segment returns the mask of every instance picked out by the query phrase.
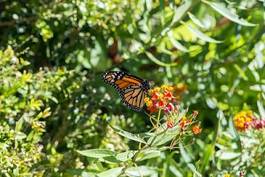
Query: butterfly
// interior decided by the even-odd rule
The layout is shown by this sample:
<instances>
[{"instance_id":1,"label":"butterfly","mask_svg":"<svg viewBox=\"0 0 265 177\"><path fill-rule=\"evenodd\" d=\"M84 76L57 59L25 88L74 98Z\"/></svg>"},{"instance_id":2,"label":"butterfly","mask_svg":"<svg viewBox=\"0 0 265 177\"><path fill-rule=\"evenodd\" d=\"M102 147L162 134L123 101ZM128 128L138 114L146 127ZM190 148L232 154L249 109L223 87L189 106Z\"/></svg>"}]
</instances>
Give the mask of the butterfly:
<instances>
[{"instance_id":1,"label":"butterfly","mask_svg":"<svg viewBox=\"0 0 265 177\"><path fill-rule=\"evenodd\" d=\"M147 93L150 88L149 82L140 78L126 73L127 72L119 71L110 71L103 74L103 77L104 81L114 87L118 92L124 104L126 105L131 109L136 111L140 111L143 109L144 105L144 99L147 94Z\"/></svg>"}]
</instances>

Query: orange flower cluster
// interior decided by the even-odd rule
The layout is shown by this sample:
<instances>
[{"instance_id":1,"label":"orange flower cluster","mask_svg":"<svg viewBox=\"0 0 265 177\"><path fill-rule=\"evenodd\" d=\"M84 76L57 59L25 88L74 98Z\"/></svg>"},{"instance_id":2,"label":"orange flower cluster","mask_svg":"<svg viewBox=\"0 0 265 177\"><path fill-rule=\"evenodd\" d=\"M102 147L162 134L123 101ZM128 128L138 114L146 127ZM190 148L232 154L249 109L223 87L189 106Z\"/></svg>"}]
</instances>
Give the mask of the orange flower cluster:
<instances>
[{"instance_id":1,"label":"orange flower cluster","mask_svg":"<svg viewBox=\"0 0 265 177\"><path fill-rule=\"evenodd\" d=\"M265 128L265 119L259 119L255 117L252 111L248 110L249 111L242 111L236 114L233 120L234 120L234 124L237 130L240 131L245 131L249 129L259 130Z\"/></svg>"},{"instance_id":2,"label":"orange flower cluster","mask_svg":"<svg viewBox=\"0 0 265 177\"><path fill-rule=\"evenodd\" d=\"M236 114L233 119L234 124L236 129L240 131L244 131L249 128L250 123L255 119L255 118L252 111L248 110L249 111L242 111Z\"/></svg>"},{"instance_id":3,"label":"orange flower cluster","mask_svg":"<svg viewBox=\"0 0 265 177\"><path fill-rule=\"evenodd\" d=\"M188 116L184 116L181 118L179 118L179 112L181 111L179 102L181 94L185 91L187 90L187 88L185 84L177 84L176 86L172 86L164 85L160 87L156 87L150 90L149 91L148 95L145 99L146 107L147 105L147 110L151 113L156 113L161 111L165 114L166 122L166 127L168 128L172 128L176 126L179 126L182 131L190 131L195 135L200 134L202 130L199 124L197 124L195 119L198 115L198 111L194 111L193 113ZM160 117L160 113L158 116Z\"/></svg>"},{"instance_id":4,"label":"orange flower cluster","mask_svg":"<svg viewBox=\"0 0 265 177\"><path fill-rule=\"evenodd\" d=\"M147 110L149 110L151 114L152 113L158 112L159 110L163 110L165 114L176 110L177 109L176 105L180 98L180 94L184 92L186 90L186 86L183 84L178 84L178 85L174 87L172 86L164 85L160 87L156 87L153 89L149 90L149 96L145 98L145 102L147 106Z\"/></svg>"},{"instance_id":5,"label":"orange flower cluster","mask_svg":"<svg viewBox=\"0 0 265 177\"><path fill-rule=\"evenodd\" d=\"M179 124L180 128L183 130L189 125L192 123L191 119L187 119L185 115L180 121Z\"/></svg>"},{"instance_id":6,"label":"orange flower cluster","mask_svg":"<svg viewBox=\"0 0 265 177\"><path fill-rule=\"evenodd\" d=\"M202 130L199 124L197 124L193 126L192 129L193 134L197 135L201 133Z\"/></svg>"},{"instance_id":7,"label":"orange flower cluster","mask_svg":"<svg viewBox=\"0 0 265 177\"><path fill-rule=\"evenodd\" d=\"M194 135L197 135L201 133L202 129L200 126L200 124L194 124L195 121L193 120L197 117L198 113L197 111L194 111L190 117L191 118L187 118L185 115L183 118L181 118L178 124L181 129L181 130L185 130L186 129L191 125L192 125L191 129Z\"/></svg>"}]
</instances>

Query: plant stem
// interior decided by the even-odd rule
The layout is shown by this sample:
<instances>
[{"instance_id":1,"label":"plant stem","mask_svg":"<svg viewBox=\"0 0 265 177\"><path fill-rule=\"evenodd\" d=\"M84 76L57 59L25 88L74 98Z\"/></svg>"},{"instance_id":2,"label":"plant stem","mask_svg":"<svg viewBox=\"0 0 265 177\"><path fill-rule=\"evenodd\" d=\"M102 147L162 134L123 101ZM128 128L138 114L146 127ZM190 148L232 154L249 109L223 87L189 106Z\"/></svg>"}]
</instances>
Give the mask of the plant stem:
<instances>
[{"instance_id":1,"label":"plant stem","mask_svg":"<svg viewBox=\"0 0 265 177\"><path fill-rule=\"evenodd\" d=\"M156 128L157 127L158 129L159 126L161 113L161 109L159 109L157 120Z\"/></svg>"}]
</instances>

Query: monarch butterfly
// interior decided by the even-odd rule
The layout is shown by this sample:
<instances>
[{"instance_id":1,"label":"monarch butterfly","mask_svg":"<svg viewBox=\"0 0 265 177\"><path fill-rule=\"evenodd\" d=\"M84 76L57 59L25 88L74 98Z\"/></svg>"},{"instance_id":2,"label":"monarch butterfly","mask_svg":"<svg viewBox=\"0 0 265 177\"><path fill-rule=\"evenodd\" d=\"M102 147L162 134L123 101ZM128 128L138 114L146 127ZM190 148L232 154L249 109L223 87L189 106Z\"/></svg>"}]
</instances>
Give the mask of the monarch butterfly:
<instances>
[{"instance_id":1,"label":"monarch butterfly","mask_svg":"<svg viewBox=\"0 0 265 177\"><path fill-rule=\"evenodd\" d=\"M122 71L108 71L110 72L106 72L103 76L104 81L114 87L118 92L124 104L126 105L131 109L136 111L140 111L143 109L144 105L144 99L147 93L150 88L148 81L144 80L140 78L126 73Z\"/></svg>"}]
</instances>

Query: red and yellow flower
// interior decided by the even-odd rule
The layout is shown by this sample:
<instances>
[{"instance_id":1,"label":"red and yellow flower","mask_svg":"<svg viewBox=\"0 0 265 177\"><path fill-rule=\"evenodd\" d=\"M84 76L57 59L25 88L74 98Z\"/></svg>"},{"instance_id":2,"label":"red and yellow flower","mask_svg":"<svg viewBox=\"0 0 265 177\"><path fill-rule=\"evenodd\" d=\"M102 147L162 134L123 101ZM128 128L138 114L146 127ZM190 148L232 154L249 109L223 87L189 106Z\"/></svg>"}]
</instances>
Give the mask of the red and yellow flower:
<instances>
[{"instance_id":1,"label":"red and yellow flower","mask_svg":"<svg viewBox=\"0 0 265 177\"><path fill-rule=\"evenodd\" d=\"M187 88L185 84L179 84L175 86L172 86L164 85L160 87L156 87L150 90L149 91L148 95L144 100L146 104L147 108L151 114L156 113L158 113L156 121L156 124L151 123L156 127L160 127L158 126L161 125L160 121L163 120L165 121L165 125L167 129L174 128L172 127L177 127L181 130L182 134L184 132L190 132L194 134L195 135L197 135L201 133L202 129L198 123L197 124L198 120L194 119L198 116L198 111L193 111L190 115L186 115L187 110L181 109L180 102L179 104L180 97L183 92L187 90ZM161 111L163 111L164 115L161 119ZM149 119L152 121L153 119L154 118Z\"/></svg>"},{"instance_id":2,"label":"red and yellow flower","mask_svg":"<svg viewBox=\"0 0 265 177\"><path fill-rule=\"evenodd\" d=\"M159 110L163 110L165 114L176 110L175 107L178 103L177 102L180 98L180 94L186 90L186 88L183 84L179 85L179 84L175 86L175 87L167 85L163 85L160 87L156 87L150 90L149 91L148 97L145 98L145 102L148 110L152 113L158 112Z\"/></svg>"},{"instance_id":3,"label":"red and yellow flower","mask_svg":"<svg viewBox=\"0 0 265 177\"><path fill-rule=\"evenodd\" d=\"M236 129L240 131L244 131L249 128L250 123L255 119L255 118L252 111L250 110L246 110L248 111L242 111L236 114L233 119L234 124Z\"/></svg>"},{"instance_id":4,"label":"red and yellow flower","mask_svg":"<svg viewBox=\"0 0 265 177\"><path fill-rule=\"evenodd\" d=\"M191 124L191 119L188 119L185 115L184 117L180 119L179 124L178 124L181 129L184 130L187 126Z\"/></svg>"}]
</instances>

